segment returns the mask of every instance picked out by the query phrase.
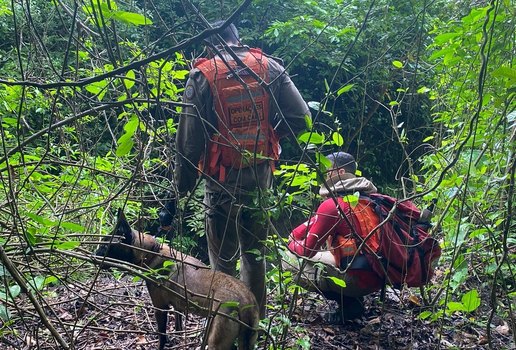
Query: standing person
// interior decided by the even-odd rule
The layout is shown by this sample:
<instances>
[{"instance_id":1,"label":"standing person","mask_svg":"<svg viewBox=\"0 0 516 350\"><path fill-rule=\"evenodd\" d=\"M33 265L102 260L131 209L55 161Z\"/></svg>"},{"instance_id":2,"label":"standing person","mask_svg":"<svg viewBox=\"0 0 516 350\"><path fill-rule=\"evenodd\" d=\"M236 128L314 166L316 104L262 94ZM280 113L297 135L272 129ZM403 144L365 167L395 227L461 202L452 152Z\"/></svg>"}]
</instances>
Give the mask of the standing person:
<instances>
[{"instance_id":1,"label":"standing person","mask_svg":"<svg viewBox=\"0 0 516 350\"><path fill-rule=\"evenodd\" d=\"M372 182L362 177L357 177L355 173L357 169L355 160L353 156L344 152L335 152L326 157L331 161L331 166L326 175L326 182L328 186L324 185L320 188L320 195L325 199L320 205L312 218L294 229L291 234L288 246L289 250L299 256L308 258L300 276L300 282L306 289L320 293L329 299L337 301L338 309L326 314L326 320L331 323L340 323L345 320L359 317L364 313L363 296L381 289L383 281L371 268L365 255L356 251L361 242L357 242L356 237L366 237L379 222L361 222L355 212L363 210L374 210L368 202L357 201L353 204L346 200L346 196L352 196L358 192L361 195L369 195L378 191ZM301 265L301 260L297 260L292 254L286 267L298 270ZM378 244L374 234L366 243L374 250ZM345 282L345 286L340 285L331 278L336 278Z\"/></svg>"},{"instance_id":2,"label":"standing person","mask_svg":"<svg viewBox=\"0 0 516 350\"><path fill-rule=\"evenodd\" d=\"M175 179L178 192L183 195L195 188L199 172L205 177L205 222L210 262L213 268L231 275L236 275L236 262L240 258L240 278L253 292L259 304L261 318L265 317L265 251L263 242L267 236L267 224L259 214L260 207L253 202L259 191L271 188L273 166L279 155L279 139L302 131L306 125L305 118L310 117L309 109L280 62L258 50L241 45L236 27L232 23L220 33L223 43L216 37L210 37L208 50L212 57L198 62L190 72L183 96L183 107L176 136L176 150ZM211 26L215 27L224 23L220 20ZM231 52L239 57L240 62L232 57ZM167 226L167 222L161 222L162 227Z\"/></svg>"}]
</instances>

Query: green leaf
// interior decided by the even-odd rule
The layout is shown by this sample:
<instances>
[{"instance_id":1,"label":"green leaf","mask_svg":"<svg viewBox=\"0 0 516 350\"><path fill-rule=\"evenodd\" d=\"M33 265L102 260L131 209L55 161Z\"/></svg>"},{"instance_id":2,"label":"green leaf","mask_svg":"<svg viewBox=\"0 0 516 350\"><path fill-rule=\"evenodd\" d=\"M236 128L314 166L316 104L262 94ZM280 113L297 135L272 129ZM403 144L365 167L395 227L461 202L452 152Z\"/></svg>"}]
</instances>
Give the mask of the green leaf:
<instances>
[{"instance_id":1,"label":"green leaf","mask_svg":"<svg viewBox=\"0 0 516 350\"><path fill-rule=\"evenodd\" d=\"M327 278L329 279L336 285L345 289L346 285L345 281L336 277L330 276Z\"/></svg>"},{"instance_id":2,"label":"green leaf","mask_svg":"<svg viewBox=\"0 0 516 350\"><path fill-rule=\"evenodd\" d=\"M320 144L324 143L325 138L323 134L321 134L314 132L305 132L298 137L299 142L316 144Z\"/></svg>"},{"instance_id":3,"label":"green leaf","mask_svg":"<svg viewBox=\"0 0 516 350\"><path fill-rule=\"evenodd\" d=\"M434 137L432 134L431 136L429 136L424 139L423 140L422 142L424 143L429 141L435 138Z\"/></svg>"},{"instance_id":4,"label":"green leaf","mask_svg":"<svg viewBox=\"0 0 516 350\"><path fill-rule=\"evenodd\" d=\"M422 94L426 93L432 90L424 86L420 88L417 91L417 93Z\"/></svg>"},{"instance_id":5,"label":"green leaf","mask_svg":"<svg viewBox=\"0 0 516 350\"><path fill-rule=\"evenodd\" d=\"M328 83L326 79L324 79L325 88L327 93L330 91L330 88Z\"/></svg>"},{"instance_id":6,"label":"green leaf","mask_svg":"<svg viewBox=\"0 0 516 350\"><path fill-rule=\"evenodd\" d=\"M403 63L401 61L395 60L393 61L392 62L393 66L399 69L402 68L403 68Z\"/></svg>"},{"instance_id":7,"label":"green leaf","mask_svg":"<svg viewBox=\"0 0 516 350\"><path fill-rule=\"evenodd\" d=\"M428 311L424 311L419 314L419 318L423 320L427 319L428 318L432 315L432 312L427 310Z\"/></svg>"},{"instance_id":8,"label":"green leaf","mask_svg":"<svg viewBox=\"0 0 516 350\"><path fill-rule=\"evenodd\" d=\"M18 119L16 118L14 118L2 116L2 122L10 126L12 126L14 127L18 125Z\"/></svg>"},{"instance_id":9,"label":"green leaf","mask_svg":"<svg viewBox=\"0 0 516 350\"><path fill-rule=\"evenodd\" d=\"M0 305L0 319L1 319L5 322L9 321L11 316L9 311L5 305Z\"/></svg>"},{"instance_id":10,"label":"green leaf","mask_svg":"<svg viewBox=\"0 0 516 350\"><path fill-rule=\"evenodd\" d=\"M492 72L492 75L495 77L506 77L510 79L508 80L515 81L516 81L516 69L508 67L502 66Z\"/></svg>"},{"instance_id":11,"label":"green leaf","mask_svg":"<svg viewBox=\"0 0 516 350\"><path fill-rule=\"evenodd\" d=\"M37 238L35 233L36 231L34 227L29 227L25 232L25 237L30 246L34 246L37 241Z\"/></svg>"},{"instance_id":12,"label":"green leaf","mask_svg":"<svg viewBox=\"0 0 516 350\"><path fill-rule=\"evenodd\" d=\"M174 266L176 263L170 260L168 260L163 263L163 267L165 267Z\"/></svg>"},{"instance_id":13,"label":"green leaf","mask_svg":"<svg viewBox=\"0 0 516 350\"><path fill-rule=\"evenodd\" d=\"M355 171L355 175L359 177L362 176L362 172L358 169Z\"/></svg>"},{"instance_id":14,"label":"green leaf","mask_svg":"<svg viewBox=\"0 0 516 350\"><path fill-rule=\"evenodd\" d=\"M7 270L3 265L0 265L0 277L9 276L10 276L10 274Z\"/></svg>"},{"instance_id":15,"label":"green leaf","mask_svg":"<svg viewBox=\"0 0 516 350\"><path fill-rule=\"evenodd\" d=\"M83 226L75 223L69 222L62 222L60 226L71 231L76 232L85 232L86 230L87 229Z\"/></svg>"},{"instance_id":16,"label":"green leaf","mask_svg":"<svg viewBox=\"0 0 516 350\"><path fill-rule=\"evenodd\" d=\"M358 192L353 193L355 194L350 195L346 195L343 197L342 198L343 201L348 203L352 206L350 207L354 207L358 204L360 195Z\"/></svg>"},{"instance_id":17,"label":"green leaf","mask_svg":"<svg viewBox=\"0 0 516 350\"><path fill-rule=\"evenodd\" d=\"M66 241L62 242L57 242L59 243L55 245L55 248L59 250L72 250L78 247L81 243L78 241Z\"/></svg>"},{"instance_id":18,"label":"green leaf","mask_svg":"<svg viewBox=\"0 0 516 350\"><path fill-rule=\"evenodd\" d=\"M54 284L58 282L58 278L55 276L47 276L45 279L44 284L45 286L50 284Z\"/></svg>"},{"instance_id":19,"label":"green leaf","mask_svg":"<svg viewBox=\"0 0 516 350\"><path fill-rule=\"evenodd\" d=\"M333 143L338 146L340 147L341 146L344 144L344 140L342 136L337 132L333 132L332 137Z\"/></svg>"},{"instance_id":20,"label":"green leaf","mask_svg":"<svg viewBox=\"0 0 516 350\"><path fill-rule=\"evenodd\" d=\"M33 280L28 280L28 283L33 289L40 290L42 289L44 285L45 279L43 276L37 276L32 279Z\"/></svg>"},{"instance_id":21,"label":"green leaf","mask_svg":"<svg viewBox=\"0 0 516 350\"><path fill-rule=\"evenodd\" d=\"M112 13L112 17L115 19L128 24L139 25L150 25L154 23L149 19L149 18L144 15L136 13L123 11L117 11Z\"/></svg>"},{"instance_id":22,"label":"green leaf","mask_svg":"<svg viewBox=\"0 0 516 350\"><path fill-rule=\"evenodd\" d=\"M462 303L464 307L464 311L468 312L472 312L476 310L480 305L482 300L478 297L478 293L476 289L474 289L469 292L463 295L461 299Z\"/></svg>"},{"instance_id":23,"label":"green leaf","mask_svg":"<svg viewBox=\"0 0 516 350\"><path fill-rule=\"evenodd\" d=\"M453 47L445 47L444 49L438 50L434 52L430 55L429 60L432 61L438 58L446 56L454 53L455 51Z\"/></svg>"},{"instance_id":24,"label":"green leaf","mask_svg":"<svg viewBox=\"0 0 516 350\"><path fill-rule=\"evenodd\" d=\"M316 155L316 160L318 164L322 165L323 168L322 171L326 171L325 170L330 168L331 167L331 163L329 159L326 156L319 152L317 152Z\"/></svg>"},{"instance_id":25,"label":"green leaf","mask_svg":"<svg viewBox=\"0 0 516 350\"><path fill-rule=\"evenodd\" d=\"M438 35L434 38L434 43L437 44L442 44L447 42L454 38L455 38L462 35L461 33L451 32L453 33L445 33Z\"/></svg>"},{"instance_id":26,"label":"green leaf","mask_svg":"<svg viewBox=\"0 0 516 350\"><path fill-rule=\"evenodd\" d=\"M125 134L117 140L117 148L115 154L119 157L125 156L125 155L129 154L132 149L134 145L134 141L132 139L131 135Z\"/></svg>"},{"instance_id":27,"label":"green leaf","mask_svg":"<svg viewBox=\"0 0 516 350\"><path fill-rule=\"evenodd\" d=\"M311 130L313 128L313 124L312 119L310 115L307 114L304 116L306 128L307 130Z\"/></svg>"},{"instance_id":28,"label":"green leaf","mask_svg":"<svg viewBox=\"0 0 516 350\"><path fill-rule=\"evenodd\" d=\"M89 84L85 87L86 90L94 95L96 95L100 102L103 98L107 90L106 87L108 84L107 80L103 80Z\"/></svg>"},{"instance_id":29,"label":"green leaf","mask_svg":"<svg viewBox=\"0 0 516 350\"><path fill-rule=\"evenodd\" d=\"M459 302L448 302L447 305L448 312L452 313L458 311L465 311L465 308L463 304Z\"/></svg>"},{"instance_id":30,"label":"green leaf","mask_svg":"<svg viewBox=\"0 0 516 350\"><path fill-rule=\"evenodd\" d=\"M26 213L25 215L33 220L38 223L42 224L43 226L50 227L55 227L57 224L57 222L53 221L33 213Z\"/></svg>"},{"instance_id":31,"label":"green leaf","mask_svg":"<svg viewBox=\"0 0 516 350\"><path fill-rule=\"evenodd\" d=\"M290 185L294 187L301 186L310 183L311 178L308 176L302 175L298 175L294 177L291 182L289 180Z\"/></svg>"},{"instance_id":32,"label":"green leaf","mask_svg":"<svg viewBox=\"0 0 516 350\"><path fill-rule=\"evenodd\" d=\"M139 119L136 115L132 115L124 127L124 131L131 136L135 133L139 125Z\"/></svg>"},{"instance_id":33,"label":"green leaf","mask_svg":"<svg viewBox=\"0 0 516 350\"><path fill-rule=\"evenodd\" d=\"M16 285L14 285L9 287L10 297L13 299L17 297L21 292L21 290L20 286Z\"/></svg>"},{"instance_id":34,"label":"green leaf","mask_svg":"<svg viewBox=\"0 0 516 350\"><path fill-rule=\"evenodd\" d=\"M346 85L340 88L337 92L337 96L341 96L340 95L351 90L355 84L349 84L347 85Z\"/></svg>"},{"instance_id":35,"label":"green leaf","mask_svg":"<svg viewBox=\"0 0 516 350\"><path fill-rule=\"evenodd\" d=\"M172 72L175 79L183 80L184 79L188 76L190 71L188 70L176 70Z\"/></svg>"},{"instance_id":36,"label":"green leaf","mask_svg":"<svg viewBox=\"0 0 516 350\"><path fill-rule=\"evenodd\" d=\"M134 145L134 142L132 138L136 131L140 123L138 117L134 114L129 120L124 127L125 132L117 141L117 146L116 155L120 157L129 154L132 149Z\"/></svg>"},{"instance_id":37,"label":"green leaf","mask_svg":"<svg viewBox=\"0 0 516 350\"><path fill-rule=\"evenodd\" d=\"M126 88L129 89L134 86L135 82L135 74L134 70L129 70L126 74L126 78L128 79L123 79L123 82Z\"/></svg>"}]
</instances>

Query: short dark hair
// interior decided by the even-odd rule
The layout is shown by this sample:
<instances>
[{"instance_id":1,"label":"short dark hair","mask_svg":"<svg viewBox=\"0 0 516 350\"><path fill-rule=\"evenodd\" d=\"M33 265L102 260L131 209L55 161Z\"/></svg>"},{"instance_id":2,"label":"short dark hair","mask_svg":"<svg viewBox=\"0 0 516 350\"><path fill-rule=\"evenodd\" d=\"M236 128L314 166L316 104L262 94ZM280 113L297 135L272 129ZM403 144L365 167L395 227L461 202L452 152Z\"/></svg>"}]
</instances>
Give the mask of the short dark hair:
<instances>
[{"instance_id":1,"label":"short dark hair","mask_svg":"<svg viewBox=\"0 0 516 350\"><path fill-rule=\"evenodd\" d=\"M342 168L348 173L355 174L357 168L357 164L354 157L350 154L345 152L335 152L325 156L331 163L333 168Z\"/></svg>"},{"instance_id":2,"label":"short dark hair","mask_svg":"<svg viewBox=\"0 0 516 350\"><path fill-rule=\"evenodd\" d=\"M232 23L217 34L226 42L229 43L238 43L240 40L238 31L235 25ZM213 45L220 45L220 39L215 35L211 35L205 40ZM214 28L219 27L226 21L222 20L219 20L209 24Z\"/></svg>"}]
</instances>

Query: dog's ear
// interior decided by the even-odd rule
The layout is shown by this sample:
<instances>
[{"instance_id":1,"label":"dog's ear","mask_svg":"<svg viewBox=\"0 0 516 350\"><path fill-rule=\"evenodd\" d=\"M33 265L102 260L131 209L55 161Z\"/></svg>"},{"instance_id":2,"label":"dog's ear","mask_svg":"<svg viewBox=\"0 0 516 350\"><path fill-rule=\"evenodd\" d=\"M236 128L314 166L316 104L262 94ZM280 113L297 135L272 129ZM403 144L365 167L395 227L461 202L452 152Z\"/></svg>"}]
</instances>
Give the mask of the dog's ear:
<instances>
[{"instance_id":1,"label":"dog's ear","mask_svg":"<svg viewBox=\"0 0 516 350\"><path fill-rule=\"evenodd\" d=\"M124 242L128 243L132 243L133 236L132 234L132 230L121 208L118 211L117 217L118 216L116 228L115 233L117 235L123 236L124 238Z\"/></svg>"}]
</instances>

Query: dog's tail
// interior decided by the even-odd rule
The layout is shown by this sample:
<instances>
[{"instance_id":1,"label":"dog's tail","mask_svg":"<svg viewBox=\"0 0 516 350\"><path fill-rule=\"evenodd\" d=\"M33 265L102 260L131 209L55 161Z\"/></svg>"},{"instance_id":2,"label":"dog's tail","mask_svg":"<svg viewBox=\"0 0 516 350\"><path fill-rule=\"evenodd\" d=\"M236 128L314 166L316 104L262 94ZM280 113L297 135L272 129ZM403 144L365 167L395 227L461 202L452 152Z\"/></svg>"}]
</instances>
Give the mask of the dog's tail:
<instances>
[{"instance_id":1,"label":"dog's tail","mask_svg":"<svg viewBox=\"0 0 516 350\"><path fill-rule=\"evenodd\" d=\"M246 325L240 325L241 330L239 334L238 345L238 350L250 350L254 349L257 340L258 334L258 326L259 322L258 309L256 305L249 305L249 306L241 308L239 314L239 319Z\"/></svg>"}]
</instances>

